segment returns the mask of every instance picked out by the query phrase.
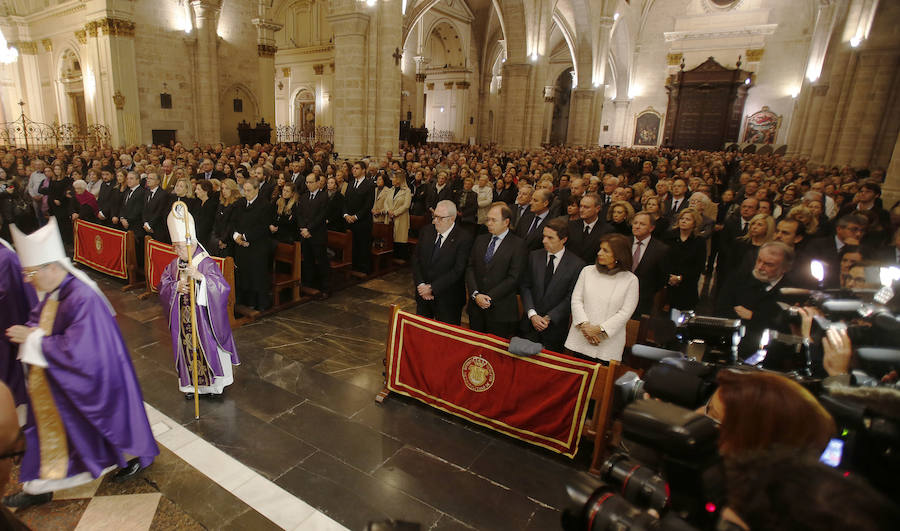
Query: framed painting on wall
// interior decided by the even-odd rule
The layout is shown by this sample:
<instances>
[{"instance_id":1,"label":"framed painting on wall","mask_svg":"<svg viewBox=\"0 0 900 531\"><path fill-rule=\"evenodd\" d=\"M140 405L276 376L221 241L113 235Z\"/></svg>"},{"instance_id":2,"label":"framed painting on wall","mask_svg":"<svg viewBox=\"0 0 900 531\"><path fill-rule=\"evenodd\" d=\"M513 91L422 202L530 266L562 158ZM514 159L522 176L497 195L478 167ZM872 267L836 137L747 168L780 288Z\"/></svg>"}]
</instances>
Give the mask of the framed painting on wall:
<instances>
[{"instance_id":1,"label":"framed painting on wall","mask_svg":"<svg viewBox=\"0 0 900 531\"><path fill-rule=\"evenodd\" d=\"M635 122L635 128L633 145L640 146L655 146L658 144L662 115L650 107L637 115Z\"/></svg>"},{"instance_id":2,"label":"framed painting on wall","mask_svg":"<svg viewBox=\"0 0 900 531\"><path fill-rule=\"evenodd\" d=\"M777 136L777 133L781 123L782 117L771 111L768 106L763 106L761 110L746 117L743 138L743 143L764 144L774 144Z\"/></svg>"}]
</instances>

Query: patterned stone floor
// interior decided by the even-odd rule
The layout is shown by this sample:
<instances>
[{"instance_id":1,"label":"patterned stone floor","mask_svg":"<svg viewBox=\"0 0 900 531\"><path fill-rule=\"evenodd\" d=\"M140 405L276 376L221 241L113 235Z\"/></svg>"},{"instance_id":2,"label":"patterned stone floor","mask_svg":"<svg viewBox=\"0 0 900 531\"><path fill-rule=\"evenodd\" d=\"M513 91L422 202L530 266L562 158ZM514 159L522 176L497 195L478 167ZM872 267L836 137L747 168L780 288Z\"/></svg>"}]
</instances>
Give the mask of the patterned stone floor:
<instances>
[{"instance_id":1,"label":"patterned stone floor","mask_svg":"<svg viewBox=\"0 0 900 531\"><path fill-rule=\"evenodd\" d=\"M135 503L156 510L139 529L169 529L160 514L183 514L192 519L184 524L214 529L333 529L336 523L350 529L365 529L366 523L390 518L420 523L423 530L559 530L559 516L567 501L565 486L589 462L590 446L584 446L573 461L472 425L403 397L392 396L381 405L372 400L381 387L387 325L391 304L414 310L410 271L403 269L344 289L327 300L308 302L236 329L235 338L242 364L235 368L235 382L220 401L201 402L201 420L193 419L193 406L178 392L166 320L157 298L139 299L137 292L121 293L119 282L94 274L118 311L118 321L131 352L146 402L167 419L164 428L151 418L158 439L170 445L161 459L146 471ZM92 497L58 500L53 511L91 516L90 505L111 503L100 498L121 494L102 482ZM243 472L219 473L215 452L233 459L257 477L248 481ZM35 529L74 529L76 518L54 525L35 525ZM226 486L199 484L214 477ZM185 444L191 435L198 440Z\"/></svg>"}]
</instances>

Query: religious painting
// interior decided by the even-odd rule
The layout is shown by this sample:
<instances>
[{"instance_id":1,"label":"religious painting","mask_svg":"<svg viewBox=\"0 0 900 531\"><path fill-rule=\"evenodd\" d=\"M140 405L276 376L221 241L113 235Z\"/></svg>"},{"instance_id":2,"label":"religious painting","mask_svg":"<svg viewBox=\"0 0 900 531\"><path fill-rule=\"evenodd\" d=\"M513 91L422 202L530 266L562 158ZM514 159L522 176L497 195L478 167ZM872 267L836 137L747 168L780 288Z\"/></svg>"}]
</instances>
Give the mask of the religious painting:
<instances>
[{"instance_id":1,"label":"religious painting","mask_svg":"<svg viewBox=\"0 0 900 531\"><path fill-rule=\"evenodd\" d=\"M639 114L636 119L633 145L640 146L656 146L658 143L659 133L661 122L661 115L650 107Z\"/></svg>"},{"instance_id":2,"label":"religious painting","mask_svg":"<svg viewBox=\"0 0 900 531\"><path fill-rule=\"evenodd\" d=\"M761 110L748 116L746 119L743 137L743 143L764 144L774 144L781 121L782 117L771 111L768 106L763 106Z\"/></svg>"},{"instance_id":3,"label":"religious painting","mask_svg":"<svg viewBox=\"0 0 900 531\"><path fill-rule=\"evenodd\" d=\"M295 122L296 126L301 130L303 135L307 137L315 136L315 95L309 90L303 89L297 95L295 99L295 107L296 111Z\"/></svg>"}]
</instances>

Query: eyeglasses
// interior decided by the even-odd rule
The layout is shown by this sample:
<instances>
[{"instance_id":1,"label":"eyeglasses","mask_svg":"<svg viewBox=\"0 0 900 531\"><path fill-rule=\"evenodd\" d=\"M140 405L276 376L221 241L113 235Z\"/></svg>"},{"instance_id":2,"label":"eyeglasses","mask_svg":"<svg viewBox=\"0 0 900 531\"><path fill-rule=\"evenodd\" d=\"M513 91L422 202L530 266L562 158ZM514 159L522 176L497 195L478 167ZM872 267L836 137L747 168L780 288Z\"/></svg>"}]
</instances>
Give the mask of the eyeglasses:
<instances>
[{"instance_id":1,"label":"eyeglasses","mask_svg":"<svg viewBox=\"0 0 900 531\"><path fill-rule=\"evenodd\" d=\"M434 219L450 219L454 216L433 216Z\"/></svg>"}]
</instances>

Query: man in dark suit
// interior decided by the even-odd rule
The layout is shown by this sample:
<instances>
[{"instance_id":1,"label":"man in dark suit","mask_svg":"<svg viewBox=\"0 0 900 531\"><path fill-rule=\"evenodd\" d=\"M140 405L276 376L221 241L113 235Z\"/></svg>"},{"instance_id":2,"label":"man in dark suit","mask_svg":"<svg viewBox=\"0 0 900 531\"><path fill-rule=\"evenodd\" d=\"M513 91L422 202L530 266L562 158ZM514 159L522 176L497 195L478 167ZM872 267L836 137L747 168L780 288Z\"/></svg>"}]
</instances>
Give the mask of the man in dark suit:
<instances>
[{"instance_id":1,"label":"man in dark suit","mask_svg":"<svg viewBox=\"0 0 900 531\"><path fill-rule=\"evenodd\" d=\"M119 225L125 230L129 230L134 231L140 228L143 221L143 214L146 190L140 186L139 175L135 172L128 172L126 179L126 189L122 200L122 204L119 210L120 215L117 220Z\"/></svg>"},{"instance_id":2,"label":"man in dark suit","mask_svg":"<svg viewBox=\"0 0 900 531\"><path fill-rule=\"evenodd\" d=\"M670 220L674 220L677 216L677 214L689 206L689 201L690 195L685 181L681 178L677 178L672 182L671 189L671 193L665 206L665 213Z\"/></svg>"},{"instance_id":3,"label":"man in dark suit","mask_svg":"<svg viewBox=\"0 0 900 531\"><path fill-rule=\"evenodd\" d=\"M589 193L581 198L579 210L580 220L569 222L568 237L566 247L587 263L595 263L600 245L600 237L604 234L611 232L611 228L600 218L601 200L597 194Z\"/></svg>"},{"instance_id":4,"label":"man in dark suit","mask_svg":"<svg viewBox=\"0 0 900 531\"><path fill-rule=\"evenodd\" d=\"M494 204L487 213L486 224L489 232L478 237L473 245L466 273L466 285L471 294L467 309L471 329L507 338L514 334L518 323L518 314L517 289L525 266L526 252L524 241L509 229L512 212L506 204Z\"/></svg>"},{"instance_id":5,"label":"man in dark suit","mask_svg":"<svg viewBox=\"0 0 900 531\"><path fill-rule=\"evenodd\" d=\"M669 247L656 238L652 238L651 234L655 226L655 221L650 213L641 211L632 218L632 254L633 260L632 271L639 279L639 301L632 318L638 319L644 314L651 314L654 297L665 285L667 279L664 261Z\"/></svg>"},{"instance_id":6,"label":"man in dark suit","mask_svg":"<svg viewBox=\"0 0 900 531\"><path fill-rule=\"evenodd\" d=\"M301 164L305 163L305 159L301 159L302 163L296 160L291 162L289 166L289 175L287 176L288 180L294 184L295 190L302 190L306 188L305 180L307 176L302 172Z\"/></svg>"},{"instance_id":7,"label":"man in dark suit","mask_svg":"<svg viewBox=\"0 0 900 531\"><path fill-rule=\"evenodd\" d=\"M166 220L168 214L169 198L168 194L160 185L160 181L159 176L155 173L149 173L146 178L147 187L141 229L147 234L157 241L168 241L167 233ZM140 238L141 245L143 248L143 234Z\"/></svg>"},{"instance_id":8,"label":"man in dark suit","mask_svg":"<svg viewBox=\"0 0 900 531\"><path fill-rule=\"evenodd\" d=\"M532 193L529 211L522 217L516 228L516 234L525 240L526 247L529 252L542 248L543 229L551 218L549 211L549 194L544 190L537 190Z\"/></svg>"},{"instance_id":9,"label":"man in dark suit","mask_svg":"<svg viewBox=\"0 0 900 531\"><path fill-rule=\"evenodd\" d=\"M465 273L472 245L471 234L455 223L457 211L452 201L445 200L438 203L435 209L432 224L423 226L419 233L418 241L413 258L413 278L416 289L416 314L451 324L459 325L461 321L461 313L466 300L465 283Z\"/></svg>"},{"instance_id":10,"label":"man in dark suit","mask_svg":"<svg viewBox=\"0 0 900 531\"><path fill-rule=\"evenodd\" d=\"M867 221L864 217L858 214L850 213L839 218L835 224L835 236L826 236L812 240L805 249L805 255L822 261L825 266L825 286L829 288L836 288L840 286L840 259L839 254L844 245L859 245L860 241L864 235Z\"/></svg>"},{"instance_id":11,"label":"man in dark suit","mask_svg":"<svg viewBox=\"0 0 900 531\"><path fill-rule=\"evenodd\" d=\"M207 180L215 178L221 181L226 178L225 174L222 172L214 169L214 165L212 160L207 158L202 161L198 172L195 176L198 180L203 179Z\"/></svg>"},{"instance_id":12,"label":"man in dark suit","mask_svg":"<svg viewBox=\"0 0 900 531\"><path fill-rule=\"evenodd\" d=\"M726 219L722 230L719 234L719 253L717 265L718 274L717 285L723 286L729 275L739 267L738 261L739 257L735 254L739 248L736 244L739 238L747 233L749 222L758 212L758 201L754 198L747 198L742 201L740 206L739 215L734 215Z\"/></svg>"},{"instance_id":13,"label":"man in dark suit","mask_svg":"<svg viewBox=\"0 0 900 531\"><path fill-rule=\"evenodd\" d=\"M452 185L449 181L447 172L440 171L435 182L430 184L426 190L426 205L429 210L436 208L437 203L444 200L449 200L456 203L457 198Z\"/></svg>"},{"instance_id":14,"label":"man in dark suit","mask_svg":"<svg viewBox=\"0 0 900 531\"><path fill-rule=\"evenodd\" d=\"M97 200L98 204L98 212L97 216L101 223L107 226L112 226L112 219L119 210L119 205L115 204L117 199L121 199L121 197L114 188L114 177L111 172L105 171L101 173L103 181L101 185Z\"/></svg>"},{"instance_id":15,"label":"man in dark suit","mask_svg":"<svg viewBox=\"0 0 900 531\"><path fill-rule=\"evenodd\" d=\"M534 190L532 186L528 184L522 184L519 188L514 204L510 207L511 209L510 229L515 230L518 226L520 220L526 216L530 211L531 205L531 201Z\"/></svg>"},{"instance_id":16,"label":"man in dark suit","mask_svg":"<svg viewBox=\"0 0 900 531\"><path fill-rule=\"evenodd\" d=\"M547 222L543 228L542 249L530 251L527 262L527 270L522 277L521 288L522 303L526 314L520 324L520 334L533 341L542 343L546 349L561 353L568 332L571 309L571 295L585 262L573 252L564 248L568 235L568 223L563 219L556 218Z\"/></svg>"},{"instance_id":17,"label":"man in dark suit","mask_svg":"<svg viewBox=\"0 0 900 531\"><path fill-rule=\"evenodd\" d=\"M248 306L260 311L268 309L271 305L272 239L269 227L272 223L273 209L259 194L259 183L254 177L243 183L244 198L237 202L234 213L234 232L232 237L236 244L235 252L237 303Z\"/></svg>"},{"instance_id":18,"label":"man in dark suit","mask_svg":"<svg viewBox=\"0 0 900 531\"><path fill-rule=\"evenodd\" d=\"M306 178L306 187L309 193L300 195L297 201L298 205L297 223L301 238L302 266L302 275L306 283L319 290L319 299L329 298L329 280L330 266L327 254L327 232L326 217L329 199L326 191L319 190L319 181L315 174L310 173Z\"/></svg>"},{"instance_id":19,"label":"man in dark suit","mask_svg":"<svg viewBox=\"0 0 900 531\"><path fill-rule=\"evenodd\" d=\"M352 166L353 180L348 184L344 202L344 219L352 233L352 270L365 274L370 272L373 220L371 211L374 205L375 195L375 183L370 179L366 178L365 169L360 161Z\"/></svg>"}]
</instances>

